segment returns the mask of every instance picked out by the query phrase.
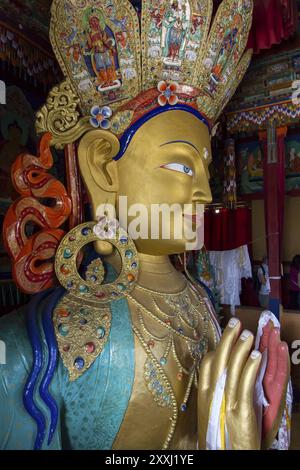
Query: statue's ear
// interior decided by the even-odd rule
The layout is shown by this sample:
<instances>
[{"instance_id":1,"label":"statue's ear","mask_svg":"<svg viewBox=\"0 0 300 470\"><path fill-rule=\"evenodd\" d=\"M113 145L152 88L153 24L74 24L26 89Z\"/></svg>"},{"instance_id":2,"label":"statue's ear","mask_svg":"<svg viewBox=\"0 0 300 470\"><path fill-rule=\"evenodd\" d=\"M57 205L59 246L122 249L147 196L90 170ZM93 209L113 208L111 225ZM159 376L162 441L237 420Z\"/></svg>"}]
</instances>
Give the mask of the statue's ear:
<instances>
[{"instance_id":1,"label":"statue's ear","mask_svg":"<svg viewBox=\"0 0 300 470\"><path fill-rule=\"evenodd\" d=\"M110 132L98 129L88 132L81 140L78 149L79 167L91 202L93 217L95 221L101 215L103 215L103 210L99 209L105 205L110 205L115 207L116 203L116 196L118 189L118 176L117 163L112 159L118 154L120 147L119 139ZM111 251L111 245L104 242L97 242L97 250L104 254L109 254Z\"/></svg>"},{"instance_id":2,"label":"statue's ear","mask_svg":"<svg viewBox=\"0 0 300 470\"><path fill-rule=\"evenodd\" d=\"M93 130L88 133L81 139L78 150L79 164L81 173L93 207L94 214L94 218L97 219L97 206L107 203L115 205L115 199L118 188L118 180L117 163L112 159L118 154L120 147L119 139L110 132L102 130Z\"/></svg>"}]
</instances>

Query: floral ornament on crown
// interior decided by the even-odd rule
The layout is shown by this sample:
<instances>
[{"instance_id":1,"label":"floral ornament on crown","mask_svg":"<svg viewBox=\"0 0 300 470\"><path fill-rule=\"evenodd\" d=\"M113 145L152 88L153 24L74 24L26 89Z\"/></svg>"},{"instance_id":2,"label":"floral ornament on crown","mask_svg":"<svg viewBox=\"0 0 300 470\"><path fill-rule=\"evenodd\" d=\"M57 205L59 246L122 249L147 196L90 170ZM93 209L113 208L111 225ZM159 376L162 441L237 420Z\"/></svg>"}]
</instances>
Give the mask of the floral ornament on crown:
<instances>
[{"instance_id":1,"label":"floral ornament on crown","mask_svg":"<svg viewBox=\"0 0 300 470\"><path fill-rule=\"evenodd\" d=\"M111 126L110 119L111 118L113 113L110 107L106 106L102 107L102 108L96 105L91 108L91 113L90 124L95 128L99 128L106 130L110 129Z\"/></svg>"},{"instance_id":2,"label":"floral ornament on crown","mask_svg":"<svg viewBox=\"0 0 300 470\"><path fill-rule=\"evenodd\" d=\"M164 106L167 104L169 104L173 106L177 104L178 102L178 98L177 94L179 90L179 85L175 82L173 82L169 83L165 81L160 81L157 88L158 90L161 94L158 98L158 102L160 106Z\"/></svg>"}]
</instances>

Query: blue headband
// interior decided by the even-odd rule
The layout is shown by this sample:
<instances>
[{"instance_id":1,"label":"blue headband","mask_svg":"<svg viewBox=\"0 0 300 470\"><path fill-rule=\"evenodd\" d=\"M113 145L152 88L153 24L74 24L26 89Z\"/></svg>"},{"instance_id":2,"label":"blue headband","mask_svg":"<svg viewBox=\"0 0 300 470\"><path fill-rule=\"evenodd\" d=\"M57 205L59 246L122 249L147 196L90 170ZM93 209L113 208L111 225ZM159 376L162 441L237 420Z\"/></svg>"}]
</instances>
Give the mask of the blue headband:
<instances>
[{"instance_id":1,"label":"blue headband","mask_svg":"<svg viewBox=\"0 0 300 470\"><path fill-rule=\"evenodd\" d=\"M154 117L164 112L171 111L180 110L185 111L197 117L202 122L210 129L209 123L208 122L199 111L192 107L185 104L169 105L158 107L152 110L143 116L127 129L123 135L120 140L120 151L114 159L116 161L122 158L128 147L133 137L139 128L145 123Z\"/></svg>"}]
</instances>

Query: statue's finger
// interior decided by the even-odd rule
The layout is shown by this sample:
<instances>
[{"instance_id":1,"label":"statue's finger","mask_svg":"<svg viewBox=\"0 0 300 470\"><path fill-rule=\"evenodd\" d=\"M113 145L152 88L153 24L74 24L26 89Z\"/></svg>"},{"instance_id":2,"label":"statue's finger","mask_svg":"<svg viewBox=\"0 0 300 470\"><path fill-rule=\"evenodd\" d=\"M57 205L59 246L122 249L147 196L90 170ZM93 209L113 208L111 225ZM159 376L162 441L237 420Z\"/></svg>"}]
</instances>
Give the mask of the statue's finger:
<instances>
[{"instance_id":1,"label":"statue's finger","mask_svg":"<svg viewBox=\"0 0 300 470\"><path fill-rule=\"evenodd\" d=\"M212 351L206 355L203 359L199 370L198 391L198 428L199 448L203 450L206 448L206 438L208 422L209 420L210 408L213 397L214 390L211 384L211 373L215 352Z\"/></svg>"},{"instance_id":2,"label":"statue's finger","mask_svg":"<svg viewBox=\"0 0 300 470\"><path fill-rule=\"evenodd\" d=\"M212 383L214 387L218 380L221 376L225 369L227 369L231 353L236 342L238 338L241 328L241 323L237 318L232 318L229 322L223 334L220 342L215 352L214 365L212 373Z\"/></svg>"},{"instance_id":3,"label":"statue's finger","mask_svg":"<svg viewBox=\"0 0 300 470\"><path fill-rule=\"evenodd\" d=\"M288 345L284 342L280 342L277 348L277 368L274 381L279 387L283 390L286 385L288 379L290 374L290 365L289 352Z\"/></svg>"},{"instance_id":4,"label":"statue's finger","mask_svg":"<svg viewBox=\"0 0 300 470\"><path fill-rule=\"evenodd\" d=\"M269 395L268 397L270 404L265 410L263 418L263 429L262 427L264 443L264 448L269 448L273 441L276 433L278 429L285 405L285 395L290 373L290 364L288 348L287 344L283 342L279 342L277 349L277 365L278 365L274 380L270 385Z\"/></svg>"},{"instance_id":5,"label":"statue's finger","mask_svg":"<svg viewBox=\"0 0 300 470\"><path fill-rule=\"evenodd\" d=\"M237 403L240 408L245 408L247 413L253 408L253 404L254 390L256 382L257 375L260 367L262 357L261 353L257 351L253 351L247 361L243 371L238 390Z\"/></svg>"},{"instance_id":6,"label":"statue's finger","mask_svg":"<svg viewBox=\"0 0 300 470\"><path fill-rule=\"evenodd\" d=\"M199 371L199 377L198 384L199 394L203 393L212 388L211 379L211 372L212 370L215 353L214 351L207 353L203 359L202 359Z\"/></svg>"},{"instance_id":7,"label":"statue's finger","mask_svg":"<svg viewBox=\"0 0 300 470\"><path fill-rule=\"evenodd\" d=\"M278 328L276 328L271 331L269 338L268 351L268 357L267 366L263 382L267 397L268 399L268 388L274 380L277 369L278 362L278 358L277 349L280 342L280 332Z\"/></svg>"},{"instance_id":8,"label":"statue's finger","mask_svg":"<svg viewBox=\"0 0 300 470\"><path fill-rule=\"evenodd\" d=\"M270 320L264 328L263 329L263 333L260 342L259 347L259 351L262 353L268 347L270 334L273 329L273 324Z\"/></svg>"},{"instance_id":9,"label":"statue's finger","mask_svg":"<svg viewBox=\"0 0 300 470\"><path fill-rule=\"evenodd\" d=\"M244 330L234 347L230 358L227 375L226 385L225 390L226 404L229 409L233 409L237 401L237 397L238 389L242 374L250 353L253 346L254 338L253 334L249 330Z\"/></svg>"}]
</instances>

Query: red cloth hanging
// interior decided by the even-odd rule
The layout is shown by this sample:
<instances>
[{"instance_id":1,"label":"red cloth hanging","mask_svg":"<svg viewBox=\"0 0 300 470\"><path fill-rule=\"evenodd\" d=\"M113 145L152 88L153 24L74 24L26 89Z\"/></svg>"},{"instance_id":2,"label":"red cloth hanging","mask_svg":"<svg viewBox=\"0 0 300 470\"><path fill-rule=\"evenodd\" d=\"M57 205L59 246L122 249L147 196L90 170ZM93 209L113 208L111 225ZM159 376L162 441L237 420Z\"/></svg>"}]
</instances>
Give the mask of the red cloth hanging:
<instances>
[{"instance_id":1,"label":"red cloth hanging","mask_svg":"<svg viewBox=\"0 0 300 470\"><path fill-rule=\"evenodd\" d=\"M298 19L297 0L254 0L254 6L253 21L248 43L248 47L253 49L254 53L258 53L262 50L269 49L275 44L279 44L284 40L289 38L296 32ZM214 0L215 12L222 0Z\"/></svg>"},{"instance_id":2,"label":"red cloth hanging","mask_svg":"<svg viewBox=\"0 0 300 470\"><path fill-rule=\"evenodd\" d=\"M254 9L252 29L249 36L248 47L253 49L255 53L259 53L262 50L271 48L275 44L280 44L282 41L287 39L296 32L298 16L297 9L297 0L256 0Z\"/></svg>"},{"instance_id":3,"label":"red cloth hanging","mask_svg":"<svg viewBox=\"0 0 300 470\"><path fill-rule=\"evenodd\" d=\"M224 208L218 209L210 209L205 212L205 246L208 251L223 251L232 250L251 243L251 210L246 207L244 208L238 208L234 210Z\"/></svg>"}]
</instances>

